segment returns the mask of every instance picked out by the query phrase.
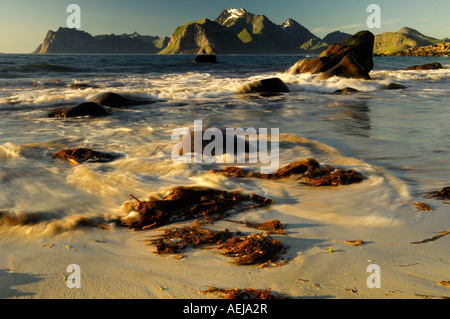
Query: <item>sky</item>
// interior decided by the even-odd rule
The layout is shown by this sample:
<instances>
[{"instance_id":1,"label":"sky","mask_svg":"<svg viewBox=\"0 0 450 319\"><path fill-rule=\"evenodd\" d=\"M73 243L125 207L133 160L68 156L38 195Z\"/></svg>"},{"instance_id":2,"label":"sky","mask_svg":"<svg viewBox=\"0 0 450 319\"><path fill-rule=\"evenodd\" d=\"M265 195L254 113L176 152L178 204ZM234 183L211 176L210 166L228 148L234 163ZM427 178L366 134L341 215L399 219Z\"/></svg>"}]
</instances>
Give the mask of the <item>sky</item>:
<instances>
[{"instance_id":1,"label":"sky","mask_svg":"<svg viewBox=\"0 0 450 319\"><path fill-rule=\"evenodd\" d=\"M250 12L267 16L273 23L280 24L288 18L293 18L317 36L323 38L326 34L338 30L352 34L362 30L369 30L376 34L384 32L394 32L405 26L413 28L426 35L438 38L450 37L450 0L325 0L187 0L69 0L0 0L0 53L30 53L42 42L48 30L56 30L60 27L67 27L66 21L70 14L66 10L70 4L78 4L81 9L81 29L93 35L114 33L118 34L138 32L143 35L170 36L177 26L204 18L214 20L224 8L244 8ZM370 14L366 11L369 4L378 4L381 10L381 28L369 29L366 22Z\"/></svg>"}]
</instances>

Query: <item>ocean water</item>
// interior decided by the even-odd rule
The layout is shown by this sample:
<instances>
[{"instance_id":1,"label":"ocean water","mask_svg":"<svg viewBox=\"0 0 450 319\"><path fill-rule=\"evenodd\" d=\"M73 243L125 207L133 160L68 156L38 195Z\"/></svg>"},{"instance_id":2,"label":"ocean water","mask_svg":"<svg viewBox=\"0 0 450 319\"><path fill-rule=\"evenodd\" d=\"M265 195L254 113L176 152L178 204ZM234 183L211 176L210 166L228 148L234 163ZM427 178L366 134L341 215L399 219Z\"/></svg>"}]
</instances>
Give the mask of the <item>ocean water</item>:
<instances>
[{"instance_id":1,"label":"ocean water","mask_svg":"<svg viewBox=\"0 0 450 319\"><path fill-rule=\"evenodd\" d=\"M130 193L140 198L163 193L173 187L183 185L198 185L229 190L240 189L274 199L273 209L288 215L328 223L382 227L395 227L417 223L429 216L416 211L413 202L426 202L425 192L440 190L450 182L450 120L449 103L450 57L375 57L371 81L333 78L326 81L317 80L314 75L288 75L285 71L304 56L292 55L218 55L218 64L196 64L193 56L119 55L6 55L0 57L0 213L17 217L17 223L0 225L0 232L38 236L70 231L76 226L78 217L109 219L129 214ZM192 128L195 120L202 120L204 125L220 128L278 128L280 133L280 166L309 157L316 158L320 163L360 171L366 178L362 183L346 186L313 188L290 181L281 182L235 179L210 173L210 169L232 164L173 163L170 152L177 142L170 140L173 129ZM103 92L114 92L155 99L156 103L116 110L109 116L101 118L42 118L43 113L54 107L77 104ZM84 147L119 155L119 159L112 162L75 165L50 157L61 149ZM235 89L244 82L279 76L292 92L269 96L239 94ZM426 71L400 71L404 67L438 61L445 69ZM346 87L355 88L362 92L350 95L334 95L334 91ZM386 90L385 86L391 83L403 84L407 89ZM440 209L450 210L450 206L439 202Z\"/></svg>"}]
</instances>

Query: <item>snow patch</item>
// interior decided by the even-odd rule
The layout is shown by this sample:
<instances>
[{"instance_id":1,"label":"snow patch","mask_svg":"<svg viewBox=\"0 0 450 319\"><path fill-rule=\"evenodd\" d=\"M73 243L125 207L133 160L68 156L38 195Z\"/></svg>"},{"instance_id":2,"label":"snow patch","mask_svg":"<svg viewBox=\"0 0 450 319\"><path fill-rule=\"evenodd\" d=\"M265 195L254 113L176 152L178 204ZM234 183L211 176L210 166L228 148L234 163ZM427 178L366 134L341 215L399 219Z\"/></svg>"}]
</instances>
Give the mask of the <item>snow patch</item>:
<instances>
[{"instance_id":1,"label":"snow patch","mask_svg":"<svg viewBox=\"0 0 450 319\"><path fill-rule=\"evenodd\" d=\"M236 19L240 17L246 13L248 12L244 9L242 8L238 9L230 8L226 10L230 15L224 22L224 23L230 19Z\"/></svg>"}]
</instances>

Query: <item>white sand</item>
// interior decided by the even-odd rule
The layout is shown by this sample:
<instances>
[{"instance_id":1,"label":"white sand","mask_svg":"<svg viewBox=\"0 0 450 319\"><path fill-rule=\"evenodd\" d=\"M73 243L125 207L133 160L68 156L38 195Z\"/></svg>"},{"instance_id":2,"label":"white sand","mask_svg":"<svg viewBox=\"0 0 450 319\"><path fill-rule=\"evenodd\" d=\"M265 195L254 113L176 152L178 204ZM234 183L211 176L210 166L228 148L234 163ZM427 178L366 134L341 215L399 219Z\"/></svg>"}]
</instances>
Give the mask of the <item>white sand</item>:
<instances>
[{"instance_id":1,"label":"white sand","mask_svg":"<svg viewBox=\"0 0 450 319\"><path fill-rule=\"evenodd\" d=\"M204 295L197 292L213 286L221 288L243 288L266 289L295 298L402 298L423 298L427 296L435 298L450 296L450 288L438 285L439 281L450 280L450 235L431 242L414 245L409 243L432 237L437 233L450 229L448 222L449 205L433 200L435 209L420 221L409 226L387 227L357 227L326 223L279 213L271 209L250 211L234 217L240 220L265 221L277 218L287 225L287 236L272 235L288 246L287 253L282 257L292 259L284 266L273 268L260 268L256 266L238 266L231 263L231 259L221 255L214 249L190 249L181 254L186 258L176 259L171 256L159 256L154 253L155 248L142 241L152 234L160 234L159 230L135 232L124 229L103 230L99 229L85 229L67 232L54 236L29 239L6 232L0 236L0 298L117 298L121 299L138 298L166 299L175 298L219 298L214 295ZM81 269L81 288L69 289L65 278L71 274L65 271L69 264L78 264ZM367 280L370 274L366 271L369 264L378 264L381 270L381 288L368 289ZM225 221L220 221L213 225L213 229L239 230L246 233L256 231ZM366 244L354 247L342 241L361 239ZM42 246L51 243L51 248Z\"/></svg>"}]
</instances>

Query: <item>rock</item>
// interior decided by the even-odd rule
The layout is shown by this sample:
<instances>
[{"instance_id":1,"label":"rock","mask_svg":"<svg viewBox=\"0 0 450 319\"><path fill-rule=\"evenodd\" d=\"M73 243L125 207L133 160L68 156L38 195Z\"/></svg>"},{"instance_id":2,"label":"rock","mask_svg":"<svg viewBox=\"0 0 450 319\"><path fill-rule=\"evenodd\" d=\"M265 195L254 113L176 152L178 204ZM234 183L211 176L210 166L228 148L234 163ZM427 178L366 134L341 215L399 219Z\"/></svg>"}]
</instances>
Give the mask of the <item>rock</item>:
<instances>
[{"instance_id":1,"label":"rock","mask_svg":"<svg viewBox=\"0 0 450 319\"><path fill-rule=\"evenodd\" d=\"M110 113L105 107L97 103L91 102L84 102L71 107L64 107L53 109L46 113L44 117L75 117L88 116L92 116L96 117L109 115Z\"/></svg>"},{"instance_id":2,"label":"rock","mask_svg":"<svg viewBox=\"0 0 450 319\"><path fill-rule=\"evenodd\" d=\"M217 63L216 55L214 54L203 54L196 56L196 57L194 61L200 63Z\"/></svg>"},{"instance_id":3,"label":"rock","mask_svg":"<svg viewBox=\"0 0 450 319\"><path fill-rule=\"evenodd\" d=\"M222 146L223 154L227 154L227 140L234 139L234 144L233 155L237 155L240 150L241 149L237 149L242 142L244 146L244 153L248 153L250 149L250 145L248 141L236 135L231 134L227 134L225 130L221 130L222 134L223 141ZM196 133L194 131L190 133L191 147L191 152L194 152L195 145L195 141L194 137ZM214 139L210 140L206 140L202 138L202 153L204 152L205 147L214 141ZM212 148L211 155L215 156L216 150ZM179 155L184 155L184 149L182 148L179 153ZM203 138L204 131L202 131L202 136Z\"/></svg>"},{"instance_id":4,"label":"rock","mask_svg":"<svg viewBox=\"0 0 450 319\"><path fill-rule=\"evenodd\" d=\"M107 162L112 161L117 157L110 154L94 151L90 149L84 148L79 148L77 149L73 149L63 150L53 154L52 157L70 161L73 163L84 162Z\"/></svg>"},{"instance_id":5,"label":"rock","mask_svg":"<svg viewBox=\"0 0 450 319\"><path fill-rule=\"evenodd\" d=\"M443 69L443 67L440 63L434 62L435 63L430 63L422 65L416 65L405 68L404 70L430 70Z\"/></svg>"},{"instance_id":6,"label":"rock","mask_svg":"<svg viewBox=\"0 0 450 319\"><path fill-rule=\"evenodd\" d=\"M395 83L391 83L389 84L384 86L383 89L388 90L404 89L408 88L406 86L399 84Z\"/></svg>"},{"instance_id":7,"label":"rock","mask_svg":"<svg viewBox=\"0 0 450 319\"><path fill-rule=\"evenodd\" d=\"M240 93L277 93L290 92L289 88L286 85L281 79L277 78L271 78L251 82L240 86L236 89Z\"/></svg>"},{"instance_id":8,"label":"rock","mask_svg":"<svg viewBox=\"0 0 450 319\"><path fill-rule=\"evenodd\" d=\"M356 60L353 56L345 56L340 63L328 70L319 74L317 78L321 80L326 80L334 76L349 78L364 79L370 79L369 75Z\"/></svg>"},{"instance_id":9,"label":"rock","mask_svg":"<svg viewBox=\"0 0 450 319\"><path fill-rule=\"evenodd\" d=\"M361 92L358 90L350 87L346 87L346 88L334 91L333 94L339 94L346 95Z\"/></svg>"},{"instance_id":10,"label":"rock","mask_svg":"<svg viewBox=\"0 0 450 319\"><path fill-rule=\"evenodd\" d=\"M116 93L108 92L107 93L103 93L92 98L90 101L106 106L114 108L117 108L129 106L143 105L155 103L156 101L148 99L135 98L127 97Z\"/></svg>"},{"instance_id":11,"label":"rock","mask_svg":"<svg viewBox=\"0 0 450 319\"><path fill-rule=\"evenodd\" d=\"M374 35L368 31L361 31L341 42L330 46L318 57L310 59L304 59L299 61L292 67L288 71L289 74L295 74L308 73L317 74L328 71L340 63L345 56L352 56L359 65L364 73L368 75L373 68L373 59Z\"/></svg>"}]
</instances>

